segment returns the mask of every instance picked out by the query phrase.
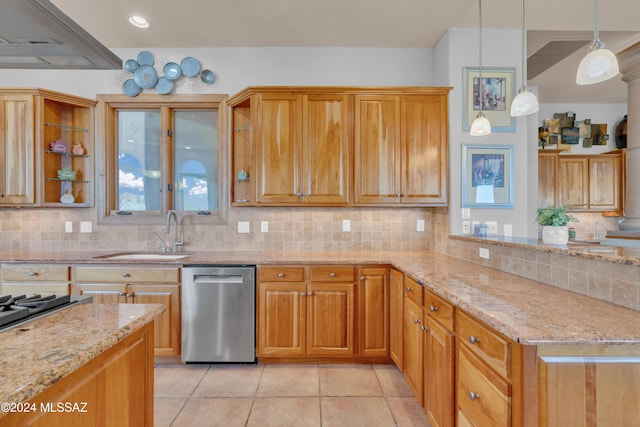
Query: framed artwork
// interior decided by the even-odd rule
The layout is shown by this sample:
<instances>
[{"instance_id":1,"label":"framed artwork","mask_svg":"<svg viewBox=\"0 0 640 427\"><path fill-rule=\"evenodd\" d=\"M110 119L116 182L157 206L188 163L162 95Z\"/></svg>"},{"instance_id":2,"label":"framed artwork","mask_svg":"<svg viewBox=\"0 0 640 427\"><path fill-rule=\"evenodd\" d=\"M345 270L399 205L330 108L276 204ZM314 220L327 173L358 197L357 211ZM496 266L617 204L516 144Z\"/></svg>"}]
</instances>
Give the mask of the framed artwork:
<instances>
[{"instance_id":1,"label":"framed artwork","mask_svg":"<svg viewBox=\"0 0 640 427\"><path fill-rule=\"evenodd\" d=\"M510 110L515 91L515 68L507 68L499 69L482 67L482 84L480 84L480 74L478 68L464 67L463 72L463 131L469 131L472 123L479 111L481 101L483 112L491 124L492 132L515 132L515 118L510 115Z\"/></svg>"},{"instance_id":2,"label":"framed artwork","mask_svg":"<svg viewBox=\"0 0 640 427\"><path fill-rule=\"evenodd\" d=\"M513 145L470 145L462 144L462 174L461 178L462 196L462 207L477 208L514 208L514 186Z\"/></svg>"}]
</instances>

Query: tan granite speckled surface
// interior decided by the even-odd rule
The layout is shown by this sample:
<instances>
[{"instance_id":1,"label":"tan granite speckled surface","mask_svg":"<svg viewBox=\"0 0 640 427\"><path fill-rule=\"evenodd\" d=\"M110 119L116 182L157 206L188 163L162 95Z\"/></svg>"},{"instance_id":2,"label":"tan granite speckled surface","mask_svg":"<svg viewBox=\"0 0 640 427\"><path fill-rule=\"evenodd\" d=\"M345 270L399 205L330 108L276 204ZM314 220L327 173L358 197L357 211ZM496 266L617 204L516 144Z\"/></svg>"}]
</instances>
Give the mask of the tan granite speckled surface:
<instances>
[{"instance_id":1,"label":"tan granite speckled surface","mask_svg":"<svg viewBox=\"0 0 640 427\"><path fill-rule=\"evenodd\" d=\"M24 402L35 396L63 377L68 375L161 314L165 306L152 304L106 304L102 305L86 304L77 304L69 308L9 330L0 332L0 402Z\"/></svg>"}]
</instances>

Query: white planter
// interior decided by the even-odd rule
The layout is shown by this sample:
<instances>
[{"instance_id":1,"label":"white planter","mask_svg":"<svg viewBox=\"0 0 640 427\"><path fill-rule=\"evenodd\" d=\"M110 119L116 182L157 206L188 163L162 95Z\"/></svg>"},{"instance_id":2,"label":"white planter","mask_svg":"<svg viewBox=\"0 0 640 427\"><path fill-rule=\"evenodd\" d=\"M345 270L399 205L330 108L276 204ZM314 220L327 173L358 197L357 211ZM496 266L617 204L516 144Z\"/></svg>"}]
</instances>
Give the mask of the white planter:
<instances>
[{"instance_id":1,"label":"white planter","mask_svg":"<svg viewBox=\"0 0 640 427\"><path fill-rule=\"evenodd\" d=\"M544 244L565 245L568 243L568 226L544 226L542 230L542 240Z\"/></svg>"}]
</instances>

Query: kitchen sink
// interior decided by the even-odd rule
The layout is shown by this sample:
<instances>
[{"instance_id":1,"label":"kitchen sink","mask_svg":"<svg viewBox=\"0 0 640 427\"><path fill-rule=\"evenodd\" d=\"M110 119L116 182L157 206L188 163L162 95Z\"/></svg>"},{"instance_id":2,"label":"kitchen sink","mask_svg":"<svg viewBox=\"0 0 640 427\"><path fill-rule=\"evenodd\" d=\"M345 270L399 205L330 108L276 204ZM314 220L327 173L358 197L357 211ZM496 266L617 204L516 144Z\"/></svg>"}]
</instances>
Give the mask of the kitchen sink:
<instances>
[{"instance_id":1,"label":"kitchen sink","mask_svg":"<svg viewBox=\"0 0 640 427\"><path fill-rule=\"evenodd\" d=\"M186 257L190 254L180 253L166 253L132 252L121 252L119 253L110 254L94 257L99 259L120 260L166 260L168 261L181 259Z\"/></svg>"}]
</instances>

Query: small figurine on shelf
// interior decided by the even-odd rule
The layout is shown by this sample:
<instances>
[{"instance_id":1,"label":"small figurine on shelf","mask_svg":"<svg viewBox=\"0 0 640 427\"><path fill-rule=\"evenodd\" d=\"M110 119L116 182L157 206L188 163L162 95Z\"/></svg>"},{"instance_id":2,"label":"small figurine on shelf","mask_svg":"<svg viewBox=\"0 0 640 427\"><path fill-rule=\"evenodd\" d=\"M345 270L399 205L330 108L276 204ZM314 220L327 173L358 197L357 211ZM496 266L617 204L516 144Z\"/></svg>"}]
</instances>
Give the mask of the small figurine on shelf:
<instances>
[{"instance_id":1,"label":"small figurine on shelf","mask_svg":"<svg viewBox=\"0 0 640 427\"><path fill-rule=\"evenodd\" d=\"M85 154L85 149L82 144L81 142L78 142L74 144L72 149L72 153L77 155L81 155Z\"/></svg>"},{"instance_id":2,"label":"small figurine on shelf","mask_svg":"<svg viewBox=\"0 0 640 427\"><path fill-rule=\"evenodd\" d=\"M57 173L58 179L63 180L74 180L76 177L76 172L71 170L69 167L63 167L62 169L58 170L57 169Z\"/></svg>"},{"instance_id":3,"label":"small figurine on shelf","mask_svg":"<svg viewBox=\"0 0 640 427\"><path fill-rule=\"evenodd\" d=\"M58 139L57 141L51 142L49 146L51 151L56 152L67 152L67 146L63 143L61 139Z\"/></svg>"}]
</instances>

